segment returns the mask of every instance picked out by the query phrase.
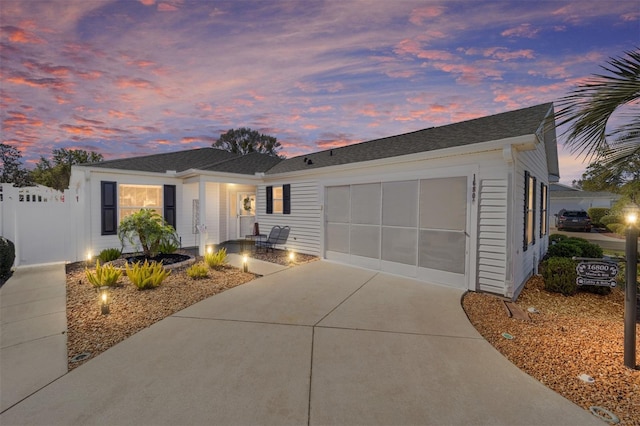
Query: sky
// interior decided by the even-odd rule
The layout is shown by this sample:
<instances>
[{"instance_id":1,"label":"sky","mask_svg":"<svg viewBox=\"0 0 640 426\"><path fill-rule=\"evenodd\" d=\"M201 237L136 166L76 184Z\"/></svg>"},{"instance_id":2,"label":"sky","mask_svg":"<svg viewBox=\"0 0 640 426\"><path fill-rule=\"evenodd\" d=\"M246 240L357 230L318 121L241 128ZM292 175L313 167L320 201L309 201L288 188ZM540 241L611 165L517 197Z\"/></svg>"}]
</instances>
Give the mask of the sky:
<instances>
[{"instance_id":1,"label":"sky","mask_svg":"<svg viewBox=\"0 0 640 426\"><path fill-rule=\"evenodd\" d=\"M221 134L232 128L248 127L277 138L283 147L281 153L289 157L329 148L414 131L557 100L593 74L600 73L607 60L640 46L640 2L636 0L510 1L302 0L298 1L128 0L1 0L0 7L0 99L3 143L19 148L28 169L59 147L99 152L107 159L144 155L210 146ZM579 178L589 162L563 147L564 136L558 135L561 183L569 184Z\"/></svg>"}]
</instances>

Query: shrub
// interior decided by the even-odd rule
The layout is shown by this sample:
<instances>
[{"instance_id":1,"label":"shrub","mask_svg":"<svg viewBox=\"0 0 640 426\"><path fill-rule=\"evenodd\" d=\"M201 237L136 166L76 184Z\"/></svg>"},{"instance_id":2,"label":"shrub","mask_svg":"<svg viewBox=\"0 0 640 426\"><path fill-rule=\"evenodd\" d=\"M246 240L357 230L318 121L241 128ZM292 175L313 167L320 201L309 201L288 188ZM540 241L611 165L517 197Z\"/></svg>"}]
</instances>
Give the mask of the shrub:
<instances>
[{"instance_id":1,"label":"shrub","mask_svg":"<svg viewBox=\"0 0 640 426\"><path fill-rule=\"evenodd\" d=\"M15 246L13 242L3 237L0 237L0 279L4 278L9 276L11 272L11 268L15 260Z\"/></svg>"},{"instance_id":2,"label":"shrub","mask_svg":"<svg viewBox=\"0 0 640 426\"><path fill-rule=\"evenodd\" d=\"M167 240L162 240L158 246L158 251L161 253L166 254L170 254L175 252L179 247L179 246L175 241Z\"/></svg>"},{"instance_id":3,"label":"shrub","mask_svg":"<svg viewBox=\"0 0 640 426\"><path fill-rule=\"evenodd\" d=\"M563 241L550 246L549 246L546 257L551 258L563 258L582 257L582 251L580 247L575 244L571 244Z\"/></svg>"},{"instance_id":4,"label":"shrub","mask_svg":"<svg viewBox=\"0 0 640 426\"><path fill-rule=\"evenodd\" d=\"M208 276L208 269L206 264L202 263L198 263L194 264L186 270L187 275L191 278L194 279L200 279L204 278Z\"/></svg>"},{"instance_id":5,"label":"shrub","mask_svg":"<svg viewBox=\"0 0 640 426\"><path fill-rule=\"evenodd\" d=\"M121 275L122 271L116 268L112 265L101 266L99 260L97 260L95 272L90 271L89 269L85 268L85 273L88 280L94 287L98 287L107 286L111 287L116 285Z\"/></svg>"},{"instance_id":6,"label":"shrub","mask_svg":"<svg viewBox=\"0 0 640 426\"><path fill-rule=\"evenodd\" d=\"M602 225L607 226L610 224L617 223L623 223L623 218L617 215L611 213L602 217L601 216L600 222Z\"/></svg>"},{"instance_id":7,"label":"shrub","mask_svg":"<svg viewBox=\"0 0 640 426\"><path fill-rule=\"evenodd\" d=\"M214 269L218 269L224 266L226 262L227 253L225 248L223 248L214 253L206 253L204 257L205 262L210 268Z\"/></svg>"},{"instance_id":8,"label":"shrub","mask_svg":"<svg viewBox=\"0 0 640 426\"><path fill-rule=\"evenodd\" d=\"M623 235L625 234L626 226L624 223L611 223L607 225L606 226L609 231L619 235Z\"/></svg>"},{"instance_id":9,"label":"shrub","mask_svg":"<svg viewBox=\"0 0 640 426\"><path fill-rule=\"evenodd\" d=\"M101 251L98 257L103 263L109 262L118 259L121 255L121 250L116 248L109 248Z\"/></svg>"},{"instance_id":10,"label":"shrub","mask_svg":"<svg viewBox=\"0 0 640 426\"><path fill-rule=\"evenodd\" d=\"M566 235L560 234L553 234L549 236L549 240L551 244L559 243L568 238Z\"/></svg>"},{"instance_id":11,"label":"shrub","mask_svg":"<svg viewBox=\"0 0 640 426\"><path fill-rule=\"evenodd\" d=\"M560 257L551 257L543 263L543 277L545 281L545 290L552 292L557 292L567 296L575 294L577 291L577 287L576 280L577 276L576 267L577 263L571 259Z\"/></svg>"},{"instance_id":12,"label":"shrub","mask_svg":"<svg viewBox=\"0 0 640 426\"><path fill-rule=\"evenodd\" d=\"M592 225L597 226L599 227L603 225L601 221L602 217L609 214L610 210L609 208L601 207L592 207L587 210L588 214L591 219L592 223Z\"/></svg>"},{"instance_id":13,"label":"shrub","mask_svg":"<svg viewBox=\"0 0 640 426\"><path fill-rule=\"evenodd\" d=\"M126 217L121 221L118 230L118 237L123 245L126 238L131 245L137 246L136 237L142 247L143 254L149 258L153 257L158 253L161 242L171 242L177 245L179 242L175 229L170 225L156 212L150 209L141 209L141 210Z\"/></svg>"},{"instance_id":14,"label":"shrub","mask_svg":"<svg viewBox=\"0 0 640 426\"><path fill-rule=\"evenodd\" d=\"M580 257L593 258L602 258L603 254L602 248L598 245L587 241L581 238L568 238L565 242L573 245L579 247L582 253Z\"/></svg>"},{"instance_id":15,"label":"shrub","mask_svg":"<svg viewBox=\"0 0 640 426\"><path fill-rule=\"evenodd\" d=\"M136 262L130 269L128 263L125 267L127 276L132 283L140 290L158 287L162 282L167 277L172 273L164 268L161 263L155 262L150 263L146 260L141 266L140 262Z\"/></svg>"}]
</instances>

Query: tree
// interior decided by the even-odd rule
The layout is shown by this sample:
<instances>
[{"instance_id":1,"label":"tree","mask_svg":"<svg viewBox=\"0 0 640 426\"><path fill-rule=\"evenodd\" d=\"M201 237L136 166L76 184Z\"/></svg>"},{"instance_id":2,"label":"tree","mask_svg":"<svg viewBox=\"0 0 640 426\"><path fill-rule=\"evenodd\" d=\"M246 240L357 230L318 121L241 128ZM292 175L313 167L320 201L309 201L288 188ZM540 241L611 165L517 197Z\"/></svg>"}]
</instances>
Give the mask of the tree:
<instances>
[{"instance_id":1,"label":"tree","mask_svg":"<svg viewBox=\"0 0 640 426\"><path fill-rule=\"evenodd\" d=\"M574 182L575 186L582 190L591 191L607 191L620 194L623 187L629 188L627 184L635 181L640 183L640 151L635 154L630 156L623 164L613 165L609 163L598 161L591 163L583 174L581 179Z\"/></svg>"},{"instance_id":2,"label":"tree","mask_svg":"<svg viewBox=\"0 0 640 426\"><path fill-rule=\"evenodd\" d=\"M68 149L62 148L52 150L53 157L51 160L41 157L35 168L30 174L32 180L36 183L60 190L68 188L72 165L97 162L102 161L103 157L101 154L91 151Z\"/></svg>"},{"instance_id":3,"label":"tree","mask_svg":"<svg viewBox=\"0 0 640 426\"><path fill-rule=\"evenodd\" d=\"M568 125L566 145L573 151L599 161L608 168L622 167L632 157L640 152L640 115L638 99L640 99L640 49L625 52L625 56L609 59L606 66L601 67L609 74L595 74L558 102L559 109L556 115L559 126ZM611 117L616 111L620 122L607 132L607 125L612 126Z\"/></svg>"},{"instance_id":4,"label":"tree","mask_svg":"<svg viewBox=\"0 0 640 426\"><path fill-rule=\"evenodd\" d=\"M0 183L11 183L15 186L22 187L32 185L32 183L29 177L29 172L24 167L22 163L22 156L20 151L16 148L4 143L0 143Z\"/></svg>"},{"instance_id":5,"label":"tree","mask_svg":"<svg viewBox=\"0 0 640 426\"><path fill-rule=\"evenodd\" d=\"M221 135L219 139L212 144L213 147L234 153L244 155L254 152L267 154L275 157L279 157L277 151L282 147L275 137L262 134L257 131L242 127L238 129L231 129Z\"/></svg>"}]
</instances>

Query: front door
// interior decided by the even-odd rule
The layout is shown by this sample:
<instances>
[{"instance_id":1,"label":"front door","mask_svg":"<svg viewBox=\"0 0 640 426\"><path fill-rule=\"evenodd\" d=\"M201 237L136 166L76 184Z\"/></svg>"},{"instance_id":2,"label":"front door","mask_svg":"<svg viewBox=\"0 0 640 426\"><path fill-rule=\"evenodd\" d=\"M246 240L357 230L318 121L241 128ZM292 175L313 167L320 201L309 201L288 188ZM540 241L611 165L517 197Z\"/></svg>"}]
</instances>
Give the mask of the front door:
<instances>
[{"instance_id":1,"label":"front door","mask_svg":"<svg viewBox=\"0 0 640 426\"><path fill-rule=\"evenodd\" d=\"M242 239L247 235L251 235L253 232L253 228L255 220L256 197L254 192L239 192L237 195L237 226L238 238Z\"/></svg>"}]
</instances>

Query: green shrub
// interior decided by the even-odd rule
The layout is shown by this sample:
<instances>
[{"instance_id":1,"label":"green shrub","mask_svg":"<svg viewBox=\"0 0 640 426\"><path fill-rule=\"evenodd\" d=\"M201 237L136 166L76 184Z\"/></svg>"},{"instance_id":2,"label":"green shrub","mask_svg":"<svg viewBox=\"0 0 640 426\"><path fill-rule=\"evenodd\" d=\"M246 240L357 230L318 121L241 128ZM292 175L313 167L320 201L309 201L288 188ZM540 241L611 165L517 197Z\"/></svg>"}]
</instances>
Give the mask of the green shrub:
<instances>
[{"instance_id":1,"label":"green shrub","mask_svg":"<svg viewBox=\"0 0 640 426\"><path fill-rule=\"evenodd\" d=\"M85 273L88 280L94 287L100 287L107 286L111 287L116 285L121 275L122 271L109 264L110 265L101 266L99 260L97 260L95 272L90 271L89 269L85 268Z\"/></svg>"},{"instance_id":2,"label":"green shrub","mask_svg":"<svg viewBox=\"0 0 640 426\"><path fill-rule=\"evenodd\" d=\"M162 240L158 246L158 249L159 253L168 254L174 253L179 247L179 246L175 241L169 240Z\"/></svg>"},{"instance_id":3,"label":"green shrub","mask_svg":"<svg viewBox=\"0 0 640 426\"><path fill-rule=\"evenodd\" d=\"M571 237L562 242L569 244L579 247L581 251L581 257L592 258L602 258L603 254L602 248L598 245L590 242L582 238Z\"/></svg>"},{"instance_id":4,"label":"green shrub","mask_svg":"<svg viewBox=\"0 0 640 426\"><path fill-rule=\"evenodd\" d=\"M130 269L128 263L125 267L127 276L132 283L140 290L158 287L162 282L167 277L171 274L171 271L165 269L162 264L154 261L150 263L146 260L141 266L140 262L136 262Z\"/></svg>"},{"instance_id":5,"label":"green shrub","mask_svg":"<svg viewBox=\"0 0 640 426\"><path fill-rule=\"evenodd\" d=\"M226 262L227 253L225 247L216 252L206 253L204 257L205 262L210 268L214 269L218 269L224 266Z\"/></svg>"},{"instance_id":6,"label":"green shrub","mask_svg":"<svg viewBox=\"0 0 640 426\"><path fill-rule=\"evenodd\" d=\"M162 242L171 242L178 245L179 241L175 229L170 225L156 212L150 209L142 209L126 217L120 223L118 229L118 236L124 248L124 243L125 239L135 247L139 241L145 257L150 258L155 256L159 251L159 247Z\"/></svg>"},{"instance_id":7,"label":"green shrub","mask_svg":"<svg viewBox=\"0 0 640 426\"><path fill-rule=\"evenodd\" d=\"M121 250L117 248L109 248L101 251L98 257L103 263L109 262L118 259L121 255Z\"/></svg>"},{"instance_id":8,"label":"green shrub","mask_svg":"<svg viewBox=\"0 0 640 426\"><path fill-rule=\"evenodd\" d=\"M576 282L577 274L576 270L577 262L571 259L562 257L552 257L543 262L543 268L542 266L543 277L545 281L545 288L547 291L560 293L567 296L575 294L577 291L577 286Z\"/></svg>"},{"instance_id":9,"label":"green shrub","mask_svg":"<svg viewBox=\"0 0 640 426\"><path fill-rule=\"evenodd\" d=\"M549 258L563 258L582 257L582 251L580 247L575 244L571 244L564 241L552 245L548 247L547 254L546 256Z\"/></svg>"},{"instance_id":10,"label":"green shrub","mask_svg":"<svg viewBox=\"0 0 640 426\"><path fill-rule=\"evenodd\" d=\"M3 237L0 237L0 279L10 276L11 268L15 260L15 246L13 242Z\"/></svg>"},{"instance_id":11,"label":"green shrub","mask_svg":"<svg viewBox=\"0 0 640 426\"><path fill-rule=\"evenodd\" d=\"M591 219L592 225L599 227L603 225L601 221L602 217L608 215L610 211L610 208L600 207L592 207L587 210L588 215Z\"/></svg>"},{"instance_id":12,"label":"green shrub","mask_svg":"<svg viewBox=\"0 0 640 426\"><path fill-rule=\"evenodd\" d=\"M601 216L600 223L605 226L606 226L610 224L617 223L623 223L623 218L617 215L611 213L602 217Z\"/></svg>"},{"instance_id":13,"label":"green shrub","mask_svg":"<svg viewBox=\"0 0 640 426\"><path fill-rule=\"evenodd\" d=\"M206 264L202 263L198 263L194 264L186 270L187 275L191 278L194 279L201 279L207 277L208 277L208 268Z\"/></svg>"},{"instance_id":14,"label":"green shrub","mask_svg":"<svg viewBox=\"0 0 640 426\"><path fill-rule=\"evenodd\" d=\"M606 224L607 229L611 232L619 235L623 235L625 234L626 226L624 223L611 223L607 225Z\"/></svg>"}]
</instances>

